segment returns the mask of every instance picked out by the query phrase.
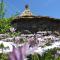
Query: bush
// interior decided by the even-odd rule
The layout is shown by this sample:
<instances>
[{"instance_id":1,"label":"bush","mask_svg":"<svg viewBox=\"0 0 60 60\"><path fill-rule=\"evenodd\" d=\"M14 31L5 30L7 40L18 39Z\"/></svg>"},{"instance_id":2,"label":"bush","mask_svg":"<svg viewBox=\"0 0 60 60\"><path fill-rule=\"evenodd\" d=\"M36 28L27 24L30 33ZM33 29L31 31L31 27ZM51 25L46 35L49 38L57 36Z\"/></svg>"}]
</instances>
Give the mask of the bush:
<instances>
[{"instance_id":1,"label":"bush","mask_svg":"<svg viewBox=\"0 0 60 60\"><path fill-rule=\"evenodd\" d=\"M8 54L6 54L0 53L0 60L8 60Z\"/></svg>"}]
</instances>

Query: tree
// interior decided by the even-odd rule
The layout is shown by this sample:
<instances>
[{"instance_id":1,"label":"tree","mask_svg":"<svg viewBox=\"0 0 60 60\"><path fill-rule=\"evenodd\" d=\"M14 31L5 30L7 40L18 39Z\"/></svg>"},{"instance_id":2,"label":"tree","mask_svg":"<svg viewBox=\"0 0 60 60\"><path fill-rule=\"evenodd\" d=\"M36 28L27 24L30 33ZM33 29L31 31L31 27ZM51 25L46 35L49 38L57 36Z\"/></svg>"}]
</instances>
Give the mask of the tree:
<instances>
[{"instance_id":1,"label":"tree","mask_svg":"<svg viewBox=\"0 0 60 60\"><path fill-rule=\"evenodd\" d=\"M0 19L2 19L3 18L5 14L4 7L4 2L5 1L1 0L0 5Z\"/></svg>"}]
</instances>

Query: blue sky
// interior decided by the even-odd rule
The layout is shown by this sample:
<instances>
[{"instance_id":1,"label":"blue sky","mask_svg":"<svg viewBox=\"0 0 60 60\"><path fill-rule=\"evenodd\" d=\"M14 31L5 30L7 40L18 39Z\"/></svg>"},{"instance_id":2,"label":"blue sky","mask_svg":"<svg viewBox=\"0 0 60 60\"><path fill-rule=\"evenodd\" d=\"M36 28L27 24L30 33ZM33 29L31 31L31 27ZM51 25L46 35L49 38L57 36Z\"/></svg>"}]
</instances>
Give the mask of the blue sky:
<instances>
[{"instance_id":1,"label":"blue sky","mask_svg":"<svg viewBox=\"0 0 60 60\"><path fill-rule=\"evenodd\" d=\"M53 17L56 18L60 18L60 0L4 0L6 7L6 17L9 17L16 14L16 12L19 12L20 15L22 11L23 13L25 5L28 4L32 13L36 15L47 16Z\"/></svg>"}]
</instances>

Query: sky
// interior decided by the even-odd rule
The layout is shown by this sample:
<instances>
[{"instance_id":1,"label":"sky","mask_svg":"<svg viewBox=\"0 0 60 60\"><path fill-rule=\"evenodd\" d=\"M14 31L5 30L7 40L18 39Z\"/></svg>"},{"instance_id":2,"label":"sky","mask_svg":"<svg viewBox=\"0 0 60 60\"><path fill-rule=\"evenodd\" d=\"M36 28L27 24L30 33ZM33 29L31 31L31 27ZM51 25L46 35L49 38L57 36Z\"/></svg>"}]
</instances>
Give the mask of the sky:
<instances>
[{"instance_id":1,"label":"sky","mask_svg":"<svg viewBox=\"0 0 60 60\"><path fill-rule=\"evenodd\" d=\"M4 0L5 4L5 8L6 14L5 12L6 16L5 14L6 17L10 17L16 14L17 13L21 14L24 10L26 4L28 4L30 9L33 14L39 16L37 15L43 16L47 16L55 18L60 18L60 0Z\"/></svg>"}]
</instances>

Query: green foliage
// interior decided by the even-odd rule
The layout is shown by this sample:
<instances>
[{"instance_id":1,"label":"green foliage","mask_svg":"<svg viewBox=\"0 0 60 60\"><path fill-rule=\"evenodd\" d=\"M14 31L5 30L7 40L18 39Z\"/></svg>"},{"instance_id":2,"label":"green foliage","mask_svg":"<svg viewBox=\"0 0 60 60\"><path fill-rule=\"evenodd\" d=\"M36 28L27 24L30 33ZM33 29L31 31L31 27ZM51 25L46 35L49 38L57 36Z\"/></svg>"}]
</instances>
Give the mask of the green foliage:
<instances>
[{"instance_id":1,"label":"green foliage","mask_svg":"<svg viewBox=\"0 0 60 60\"><path fill-rule=\"evenodd\" d=\"M0 60L8 60L8 56L9 55L5 54L0 53Z\"/></svg>"},{"instance_id":2,"label":"green foliage","mask_svg":"<svg viewBox=\"0 0 60 60\"><path fill-rule=\"evenodd\" d=\"M22 34L20 32L16 32L12 33L12 32L8 34L12 37L20 36L18 35Z\"/></svg>"},{"instance_id":3,"label":"green foliage","mask_svg":"<svg viewBox=\"0 0 60 60\"><path fill-rule=\"evenodd\" d=\"M8 32L11 26L10 22L11 24L11 21L15 18L13 17L9 18L6 18L0 19L0 33L4 33Z\"/></svg>"},{"instance_id":4,"label":"green foliage","mask_svg":"<svg viewBox=\"0 0 60 60\"><path fill-rule=\"evenodd\" d=\"M55 48L50 50L49 50L45 52L42 56L42 60L55 60L55 56L57 49Z\"/></svg>"},{"instance_id":5,"label":"green foliage","mask_svg":"<svg viewBox=\"0 0 60 60\"><path fill-rule=\"evenodd\" d=\"M34 53L34 55L31 55L27 56L28 60L41 60L41 56L38 54Z\"/></svg>"},{"instance_id":6,"label":"green foliage","mask_svg":"<svg viewBox=\"0 0 60 60\"><path fill-rule=\"evenodd\" d=\"M60 60L60 56L59 55L56 59L55 53L56 55L57 50L60 50L59 48L55 48L47 51L41 56L38 54L31 55L27 56L28 60Z\"/></svg>"},{"instance_id":7,"label":"green foliage","mask_svg":"<svg viewBox=\"0 0 60 60\"><path fill-rule=\"evenodd\" d=\"M42 58L42 60L53 60L53 57L50 51L49 51L47 52L46 52Z\"/></svg>"},{"instance_id":8,"label":"green foliage","mask_svg":"<svg viewBox=\"0 0 60 60\"><path fill-rule=\"evenodd\" d=\"M0 33L5 33L7 31L9 31L7 30L11 27L8 19L1 19L0 22Z\"/></svg>"},{"instance_id":9,"label":"green foliage","mask_svg":"<svg viewBox=\"0 0 60 60\"><path fill-rule=\"evenodd\" d=\"M2 52L3 54L3 50L4 46L2 42L0 45L1 50L2 48Z\"/></svg>"},{"instance_id":10,"label":"green foliage","mask_svg":"<svg viewBox=\"0 0 60 60\"><path fill-rule=\"evenodd\" d=\"M54 60L60 60L60 56L56 59Z\"/></svg>"}]
</instances>

